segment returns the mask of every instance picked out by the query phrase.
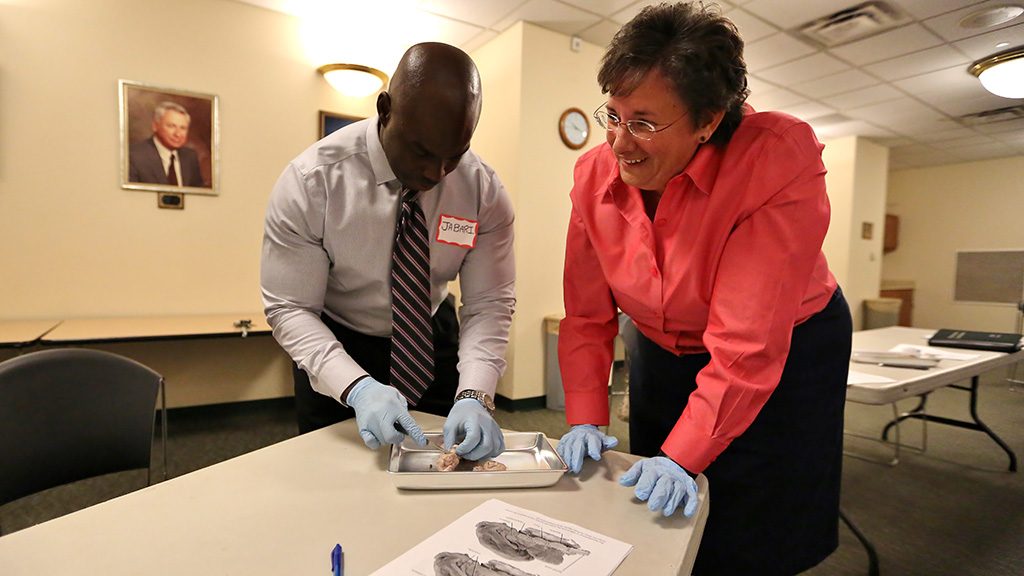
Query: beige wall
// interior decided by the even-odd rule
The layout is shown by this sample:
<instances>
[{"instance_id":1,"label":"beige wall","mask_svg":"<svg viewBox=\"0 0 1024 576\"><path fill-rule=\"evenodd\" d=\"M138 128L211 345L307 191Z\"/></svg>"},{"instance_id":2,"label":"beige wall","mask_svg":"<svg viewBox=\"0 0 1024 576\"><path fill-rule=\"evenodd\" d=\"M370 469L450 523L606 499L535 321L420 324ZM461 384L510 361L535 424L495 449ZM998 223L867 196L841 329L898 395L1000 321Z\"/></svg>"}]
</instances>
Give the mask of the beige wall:
<instances>
[{"instance_id":1,"label":"beige wall","mask_svg":"<svg viewBox=\"0 0 1024 576\"><path fill-rule=\"evenodd\" d=\"M882 260L882 247L888 168L888 149L858 136L826 141L823 160L828 171L826 181L832 212L830 226L823 246L823 250L851 308L855 330L862 326L862 301L879 296ZM862 232L864 222L872 226L871 238L864 238Z\"/></svg>"},{"instance_id":2,"label":"beige wall","mask_svg":"<svg viewBox=\"0 0 1024 576\"><path fill-rule=\"evenodd\" d=\"M604 101L595 78L602 48L585 42L579 52L570 51L570 37L526 23L518 23L473 53L484 81L485 100L483 117L473 144L475 150L496 169L510 193L516 211L517 305L510 342L509 368L497 391L503 396L515 400L544 395L544 355L543 320L547 315L563 316L561 283L565 236L570 208L568 195L572 184L572 169L577 158L587 149L603 141L603 133L591 122L592 135L583 151L572 151L561 142L556 124L564 109L577 106L588 115Z\"/></svg>"},{"instance_id":3,"label":"beige wall","mask_svg":"<svg viewBox=\"0 0 1024 576\"><path fill-rule=\"evenodd\" d=\"M372 101L346 102L330 89L301 52L295 19L274 12L227 0L180 0L172 3L129 0L14 0L0 3L0 127L0 318L54 318L169 314L250 313L261 311L258 272L263 213L270 188L287 162L316 139L319 109L365 115L372 110ZM185 210L158 210L154 193L122 190L119 186L118 79L218 95L220 99L221 153L221 195L187 197ZM251 338L244 347L216 340L175 350L155 344L144 345L146 357L165 369L171 399L190 404L191 393L178 394L173 387L201 391L195 398L204 402L281 395L291 390L287 364L277 348ZM201 375L188 367L204 363L211 354L222 357L223 369Z\"/></svg>"},{"instance_id":4,"label":"beige wall","mask_svg":"<svg viewBox=\"0 0 1024 576\"><path fill-rule=\"evenodd\" d=\"M180 0L173 3L174 32L165 32L169 4L128 0L8 0L0 4L0 202L0 319L220 313L250 314L259 310L258 269L263 214L268 193L286 163L315 140L319 109L362 116L373 114L374 97L348 101L329 88L303 52L295 18L229 0ZM511 192L517 214L518 305L509 356L511 366L498 391L513 400L543 395L543 317L562 314L561 276L572 164L581 153L567 149L559 140L555 123L564 109L577 106L589 114L603 101L595 79L602 48L584 42L580 52L571 52L568 37L521 22L474 52L484 80L485 105L474 148L494 167ZM185 210L157 210L155 193L120 190L118 180L118 78L220 96L221 195L187 197ZM268 338L241 342L214 340L180 346L140 344L125 348L166 373L173 405L266 397L290 393L288 362ZM834 219L825 250L850 294L862 292L850 271L864 274L873 246L858 244L859 220L876 217L877 190L866 202L854 196L878 187L878 151L862 143L832 142L826 150ZM887 277L921 276L901 260L915 241L913 210L934 211L906 191L892 211L905 212L902 248L887 260ZM1002 220L1020 212L1020 198L989 203ZM914 190L918 178L930 181L929 171L901 173L902 190ZM1023 242L980 240L965 243L977 249ZM963 185L950 193L987 193L984 187ZM594 125L589 148L604 137ZM198 370L215 357L222 364ZM932 303L922 292L922 311ZM881 217L874 221L880 242ZM988 234L998 228L981 225Z\"/></svg>"},{"instance_id":5,"label":"beige wall","mask_svg":"<svg viewBox=\"0 0 1024 576\"><path fill-rule=\"evenodd\" d=\"M888 280L909 280L915 283L914 325L929 328L944 327L1008 332L1015 330L1016 312L1011 304L954 303L955 255L958 250L977 250L1024 249L1024 186L1020 183L1024 170L1024 155L1008 158L929 168L897 171L891 175L887 211L900 217L899 247L884 257L883 277Z\"/></svg>"}]
</instances>

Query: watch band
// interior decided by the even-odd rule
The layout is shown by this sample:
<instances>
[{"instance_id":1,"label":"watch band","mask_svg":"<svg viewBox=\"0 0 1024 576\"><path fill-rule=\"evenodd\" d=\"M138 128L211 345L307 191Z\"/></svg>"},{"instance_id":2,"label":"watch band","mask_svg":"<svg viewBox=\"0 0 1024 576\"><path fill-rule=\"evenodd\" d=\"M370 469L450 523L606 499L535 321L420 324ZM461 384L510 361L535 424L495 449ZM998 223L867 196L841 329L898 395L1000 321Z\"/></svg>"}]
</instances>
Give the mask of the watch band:
<instances>
[{"instance_id":1,"label":"watch band","mask_svg":"<svg viewBox=\"0 0 1024 576\"><path fill-rule=\"evenodd\" d=\"M466 389L458 393L455 399L456 402L463 399L470 398L476 400L487 410L489 414L493 414L495 410L495 406L493 400L490 395L485 392L477 390Z\"/></svg>"}]
</instances>

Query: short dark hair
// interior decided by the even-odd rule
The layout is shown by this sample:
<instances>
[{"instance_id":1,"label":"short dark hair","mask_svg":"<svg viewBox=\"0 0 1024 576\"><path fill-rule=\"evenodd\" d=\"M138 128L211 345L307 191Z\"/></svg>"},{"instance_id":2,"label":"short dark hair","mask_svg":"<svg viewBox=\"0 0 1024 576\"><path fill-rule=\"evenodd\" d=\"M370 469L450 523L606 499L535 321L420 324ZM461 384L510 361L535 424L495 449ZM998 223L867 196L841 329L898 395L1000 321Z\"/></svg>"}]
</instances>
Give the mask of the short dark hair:
<instances>
[{"instance_id":1,"label":"short dark hair","mask_svg":"<svg viewBox=\"0 0 1024 576\"><path fill-rule=\"evenodd\" d=\"M690 110L690 121L695 128L707 121L711 113L724 109L723 119L710 139L711 143L724 144L729 140L743 118L743 105L749 93L746 76L746 65L743 59L743 42L734 24L722 15L716 5L706 6L702 3L679 2L648 6L617 32L603 58L598 78L603 93L626 94L632 92L650 70L657 69L671 82L681 100Z\"/></svg>"}]
</instances>

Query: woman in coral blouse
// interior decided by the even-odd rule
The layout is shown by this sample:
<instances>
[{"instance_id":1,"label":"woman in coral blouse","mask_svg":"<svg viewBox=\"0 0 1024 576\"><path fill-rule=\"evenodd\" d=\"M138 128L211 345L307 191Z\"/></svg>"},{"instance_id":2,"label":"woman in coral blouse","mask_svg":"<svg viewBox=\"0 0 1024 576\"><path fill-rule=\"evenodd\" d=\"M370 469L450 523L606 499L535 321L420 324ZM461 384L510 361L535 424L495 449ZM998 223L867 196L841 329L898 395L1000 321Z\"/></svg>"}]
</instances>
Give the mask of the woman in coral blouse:
<instances>
[{"instance_id":1,"label":"woman in coral blouse","mask_svg":"<svg viewBox=\"0 0 1024 576\"><path fill-rule=\"evenodd\" d=\"M742 42L733 24L712 9L683 3L648 7L617 33L603 59L598 79L609 100L594 115L607 132L607 142L582 156L575 167L564 276L565 318L560 326L559 355L569 430L558 447L573 473L618 442L597 429L610 421L607 385L619 308L633 320L641 336L631 353L629 431L631 453L646 457L619 479L655 512L692 514L696 504L695 474L706 474L712 503L693 574L796 574L817 564L837 548L843 412L852 331L849 309L820 249L830 221L820 144L808 124L782 113L757 113L744 103L748 94Z\"/></svg>"}]
</instances>

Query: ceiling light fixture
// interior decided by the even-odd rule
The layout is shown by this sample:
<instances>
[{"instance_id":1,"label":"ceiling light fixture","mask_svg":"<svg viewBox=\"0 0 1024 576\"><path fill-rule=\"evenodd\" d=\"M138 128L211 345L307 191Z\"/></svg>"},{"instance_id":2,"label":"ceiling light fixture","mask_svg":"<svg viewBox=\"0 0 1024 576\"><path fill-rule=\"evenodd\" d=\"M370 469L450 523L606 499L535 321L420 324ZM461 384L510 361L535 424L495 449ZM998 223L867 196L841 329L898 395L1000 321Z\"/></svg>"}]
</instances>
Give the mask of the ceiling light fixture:
<instances>
[{"instance_id":1,"label":"ceiling light fixture","mask_svg":"<svg viewBox=\"0 0 1024 576\"><path fill-rule=\"evenodd\" d=\"M984 88L993 94L1006 98L1024 98L1024 47L1018 47L1013 49L995 54L974 63L967 69L969 73L979 78Z\"/></svg>"},{"instance_id":2,"label":"ceiling light fixture","mask_svg":"<svg viewBox=\"0 0 1024 576\"><path fill-rule=\"evenodd\" d=\"M356 64L335 63L320 66L317 70L334 89L347 96L356 97L366 97L379 91L388 82L388 76L380 70L372 67Z\"/></svg>"},{"instance_id":3,"label":"ceiling light fixture","mask_svg":"<svg viewBox=\"0 0 1024 576\"><path fill-rule=\"evenodd\" d=\"M970 13L964 17L959 21L959 25L964 29L988 28L1004 24L1011 21L1024 14L1024 7L1013 4L1009 4L991 7L987 7Z\"/></svg>"}]
</instances>

